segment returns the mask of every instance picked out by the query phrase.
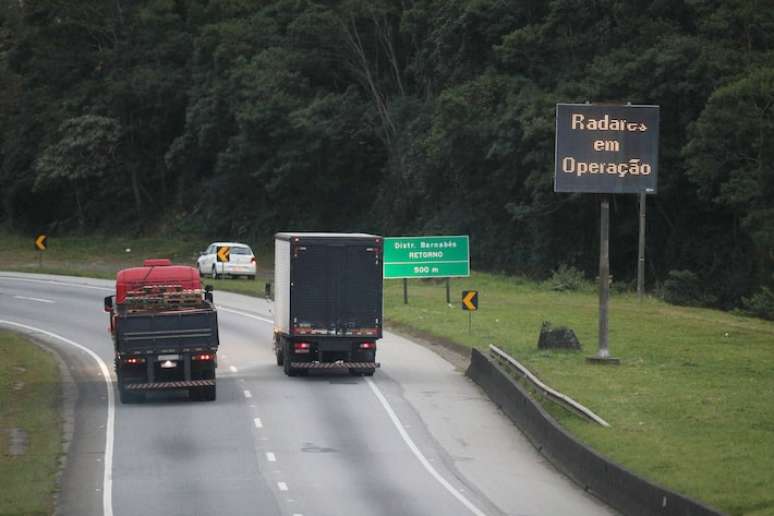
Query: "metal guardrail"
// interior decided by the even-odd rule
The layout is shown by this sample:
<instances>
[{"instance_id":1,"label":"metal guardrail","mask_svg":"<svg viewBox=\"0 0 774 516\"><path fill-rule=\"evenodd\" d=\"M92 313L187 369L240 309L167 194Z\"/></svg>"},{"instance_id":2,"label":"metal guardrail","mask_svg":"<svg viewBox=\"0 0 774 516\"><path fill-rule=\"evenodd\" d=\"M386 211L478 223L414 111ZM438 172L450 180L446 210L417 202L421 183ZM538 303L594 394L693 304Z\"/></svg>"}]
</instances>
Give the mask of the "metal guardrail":
<instances>
[{"instance_id":1,"label":"metal guardrail","mask_svg":"<svg viewBox=\"0 0 774 516\"><path fill-rule=\"evenodd\" d=\"M524 366L508 354L496 346L490 344L489 348L491 352L500 358L506 361L534 386L546 396L572 411L605 427L611 427L608 423L589 409L571 398L553 389L542 382Z\"/></svg>"}]
</instances>

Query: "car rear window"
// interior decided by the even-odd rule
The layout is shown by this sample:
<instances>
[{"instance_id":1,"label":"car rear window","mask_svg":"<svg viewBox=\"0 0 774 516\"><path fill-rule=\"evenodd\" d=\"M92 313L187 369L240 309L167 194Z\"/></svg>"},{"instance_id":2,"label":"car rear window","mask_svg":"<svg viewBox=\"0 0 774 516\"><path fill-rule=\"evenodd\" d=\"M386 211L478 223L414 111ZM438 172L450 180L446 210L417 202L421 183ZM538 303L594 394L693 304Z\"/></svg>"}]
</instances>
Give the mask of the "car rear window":
<instances>
[{"instance_id":1,"label":"car rear window","mask_svg":"<svg viewBox=\"0 0 774 516\"><path fill-rule=\"evenodd\" d=\"M250 248L248 247L239 247L233 246L231 249L231 254L238 255L251 255L253 254Z\"/></svg>"}]
</instances>

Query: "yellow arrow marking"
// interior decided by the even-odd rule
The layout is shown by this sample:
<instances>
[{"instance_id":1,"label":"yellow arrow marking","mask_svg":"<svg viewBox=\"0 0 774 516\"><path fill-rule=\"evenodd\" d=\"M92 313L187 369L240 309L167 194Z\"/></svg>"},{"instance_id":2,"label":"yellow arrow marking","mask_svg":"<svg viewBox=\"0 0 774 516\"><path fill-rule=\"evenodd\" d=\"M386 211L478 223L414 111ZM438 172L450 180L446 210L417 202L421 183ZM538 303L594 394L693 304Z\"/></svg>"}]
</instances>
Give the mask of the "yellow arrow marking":
<instances>
[{"instance_id":1,"label":"yellow arrow marking","mask_svg":"<svg viewBox=\"0 0 774 516\"><path fill-rule=\"evenodd\" d=\"M219 248L217 253L217 257L219 262L228 262L230 259L230 247L225 246Z\"/></svg>"},{"instance_id":2,"label":"yellow arrow marking","mask_svg":"<svg viewBox=\"0 0 774 516\"><path fill-rule=\"evenodd\" d=\"M38 250L42 251L46 250L46 244L47 236L43 234L36 236L35 243L35 245Z\"/></svg>"},{"instance_id":3,"label":"yellow arrow marking","mask_svg":"<svg viewBox=\"0 0 774 516\"><path fill-rule=\"evenodd\" d=\"M477 293L476 291L469 291L463 298L462 302L469 311L474 311L478 309L473 303L473 298L476 297Z\"/></svg>"}]
</instances>

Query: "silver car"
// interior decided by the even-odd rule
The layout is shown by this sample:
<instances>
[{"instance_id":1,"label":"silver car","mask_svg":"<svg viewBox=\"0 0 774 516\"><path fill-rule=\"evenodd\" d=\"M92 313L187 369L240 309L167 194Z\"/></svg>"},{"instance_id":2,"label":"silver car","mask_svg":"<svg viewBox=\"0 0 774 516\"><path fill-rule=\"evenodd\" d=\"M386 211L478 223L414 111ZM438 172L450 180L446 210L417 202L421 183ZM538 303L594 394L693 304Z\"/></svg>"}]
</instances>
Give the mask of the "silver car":
<instances>
[{"instance_id":1,"label":"silver car","mask_svg":"<svg viewBox=\"0 0 774 516\"><path fill-rule=\"evenodd\" d=\"M216 279L228 276L234 277L243 276L254 280L256 275L256 266L254 253L248 245L234 242L214 242L204 251L200 255L197 261L197 267L201 276L209 275Z\"/></svg>"}]
</instances>

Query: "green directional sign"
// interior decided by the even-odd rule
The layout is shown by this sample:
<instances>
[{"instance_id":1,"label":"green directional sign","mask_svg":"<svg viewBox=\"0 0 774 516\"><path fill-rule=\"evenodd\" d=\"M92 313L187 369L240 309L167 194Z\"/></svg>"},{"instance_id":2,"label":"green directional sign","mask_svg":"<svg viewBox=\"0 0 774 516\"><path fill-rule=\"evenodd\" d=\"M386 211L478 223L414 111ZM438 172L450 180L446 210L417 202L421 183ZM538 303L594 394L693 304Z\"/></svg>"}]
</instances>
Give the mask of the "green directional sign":
<instances>
[{"instance_id":1,"label":"green directional sign","mask_svg":"<svg viewBox=\"0 0 774 516\"><path fill-rule=\"evenodd\" d=\"M469 254L469 238L465 236L388 237L384 239L384 279L411 278L450 277L466 277L470 275Z\"/></svg>"}]
</instances>

